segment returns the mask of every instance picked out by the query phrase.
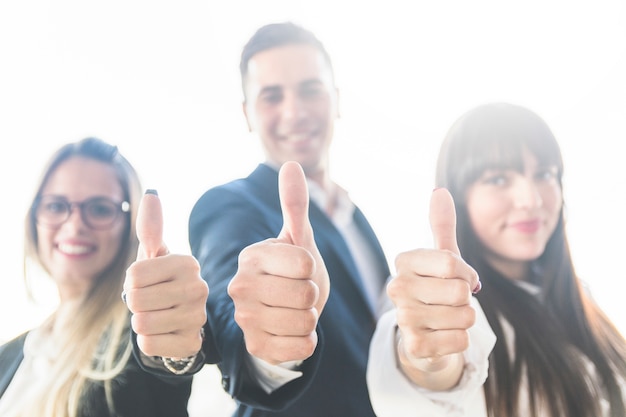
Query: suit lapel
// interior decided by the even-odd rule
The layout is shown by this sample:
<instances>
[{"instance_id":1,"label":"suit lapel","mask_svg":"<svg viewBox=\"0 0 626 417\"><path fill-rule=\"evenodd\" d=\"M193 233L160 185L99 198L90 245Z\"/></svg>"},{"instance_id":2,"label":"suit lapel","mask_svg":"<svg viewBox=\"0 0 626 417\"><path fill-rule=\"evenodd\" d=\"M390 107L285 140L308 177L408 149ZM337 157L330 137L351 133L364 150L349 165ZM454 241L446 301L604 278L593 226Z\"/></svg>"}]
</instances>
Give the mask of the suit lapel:
<instances>
[{"instance_id":1,"label":"suit lapel","mask_svg":"<svg viewBox=\"0 0 626 417\"><path fill-rule=\"evenodd\" d=\"M340 233L323 212L312 202L309 210L311 222L314 226L315 240L323 255L324 253L324 248L328 247L335 252L343 267L348 273L348 279L352 287L358 296L359 302L363 303L366 309L370 311L373 309L367 299L361 277L353 258L342 235ZM332 282L333 277L331 275L331 288L339 284ZM344 294L352 299L352 294Z\"/></svg>"},{"instance_id":2,"label":"suit lapel","mask_svg":"<svg viewBox=\"0 0 626 417\"><path fill-rule=\"evenodd\" d=\"M0 397L3 395L23 359L23 353L24 341L26 337L26 333L0 347L0 368L2 371L0 375Z\"/></svg>"}]
</instances>

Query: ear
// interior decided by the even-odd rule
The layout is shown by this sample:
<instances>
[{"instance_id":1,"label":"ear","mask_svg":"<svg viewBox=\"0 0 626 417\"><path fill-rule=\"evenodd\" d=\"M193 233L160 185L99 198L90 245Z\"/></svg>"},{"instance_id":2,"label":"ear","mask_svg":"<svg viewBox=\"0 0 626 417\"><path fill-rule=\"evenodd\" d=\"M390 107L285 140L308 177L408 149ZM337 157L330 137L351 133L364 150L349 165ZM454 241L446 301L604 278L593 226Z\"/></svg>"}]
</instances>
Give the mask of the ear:
<instances>
[{"instance_id":1,"label":"ear","mask_svg":"<svg viewBox=\"0 0 626 417\"><path fill-rule=\"evenodd\" d=\"M245 99L242 103L242 109L246 122L248 129L249 132L253 132L253 130L252 126L250 122L250 118L249 118L247 106L248 104L246 100Z\"/></svg>"},{"instance_id":2,"label":"ear","mask_svg":"<svg viewBox=\"0 0 626 417\"><path fill-rule=\"evenodd\" d=\"M335 93L335 98L336 114L336 118L339 119L341 118L340 105L340 93L339 88L335 87L334 91Z\"/></svg>"}]
</instances>

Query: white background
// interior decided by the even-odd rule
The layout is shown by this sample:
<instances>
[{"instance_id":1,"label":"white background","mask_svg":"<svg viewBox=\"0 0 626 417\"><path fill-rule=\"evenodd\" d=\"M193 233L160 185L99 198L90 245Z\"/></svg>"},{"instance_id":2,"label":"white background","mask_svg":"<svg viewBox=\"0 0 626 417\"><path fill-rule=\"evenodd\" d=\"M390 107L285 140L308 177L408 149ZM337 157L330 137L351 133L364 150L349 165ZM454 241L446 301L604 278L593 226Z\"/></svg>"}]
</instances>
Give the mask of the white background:
<instances>
[{"instance_id":1,"label":"white background","mask_svg":"<svg viewBox=\"0 0 626 417\"><path fill-rule=\"evenodd\" d=\"M38 323L55 302L52 287L42 280L39 304L27 303L22 284L23 219L42 166L54 149L67 142L94 135L117 145L141 174L145 188L157 188L165 207L165 238L172 251L188 253L187 220L193 203L208 187L248 174L262 157L256 138L248 133L242 114L238 63L241 47L258 26L275 21L292 20L313 30L324 41L333 58L341 96L341 115L333 151L332 174L366 213L379 236L391 263L398 252L431 243L426 217L437 149L448 127L466 109L491 100L508 101L527 106L542 115L558 136L565 158L565 191L569 237L577 269L602 307L624 333L626 326L622 295L626 276L623 266L625 223L624 218L626 175L621 151L626 134L626 9L624 0L565 1L545 0L361 1L149 0L1 0L0 5L0 121L1 259L5 268L0 281L0 342ZM223 406L210 394L193 403L215 415Z\"/></svg>"}]
</instances>

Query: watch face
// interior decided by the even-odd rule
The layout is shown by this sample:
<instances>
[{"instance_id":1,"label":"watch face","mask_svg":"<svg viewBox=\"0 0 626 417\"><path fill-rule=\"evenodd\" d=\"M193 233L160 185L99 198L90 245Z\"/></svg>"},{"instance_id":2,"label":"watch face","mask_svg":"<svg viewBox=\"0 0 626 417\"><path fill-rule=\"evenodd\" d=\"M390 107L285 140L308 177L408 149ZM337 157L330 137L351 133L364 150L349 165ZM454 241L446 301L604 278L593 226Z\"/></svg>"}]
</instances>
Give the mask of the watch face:
<instances>
[{"instance_id":1,"label":"watch face","mask_svg":"<svg viewBox=\"0 0 626 417\"><path fill-rule=\"evenodd\" d=\"M177 375L185 374L190 370L194 363L196 358L197 358L197 354L196 354L186 358L170 358L162 357L163 364L167 370Z\"/></svg>"}]
</instances>

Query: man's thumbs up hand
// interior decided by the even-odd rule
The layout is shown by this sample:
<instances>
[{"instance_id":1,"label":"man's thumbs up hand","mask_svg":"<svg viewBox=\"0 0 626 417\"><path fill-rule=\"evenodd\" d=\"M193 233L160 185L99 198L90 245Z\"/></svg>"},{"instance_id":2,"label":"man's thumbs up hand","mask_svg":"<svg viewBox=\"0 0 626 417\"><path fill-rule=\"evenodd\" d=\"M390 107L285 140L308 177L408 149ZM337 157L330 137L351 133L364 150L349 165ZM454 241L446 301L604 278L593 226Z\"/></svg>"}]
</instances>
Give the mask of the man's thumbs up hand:
<instances>
[{"instance_id":1,"label":"man's thumbs up hand","mask_svg":"<svg viewBox=\"0 0 626 417\"><path fill-rule=\"evenodd\" d=\"M156 356L182 358L194 355L201 349L202 339L202 328L206 322L206 302L208 295L208 287L205 281L201 279L199 264L192 256L168 254L168 250L162 239L163 229L163 220L161 203L155 191L148 190L140 203L136 224L139 247L137 259L127 270L124 286L124 300L132 313L131 324L134 331L137 335L137 343L142 352L149 356Z\"/></svg>"},{"instance_id":2,"label":"man's thumbs up hand","mask_svg":"<svg viewBox=\"0 0 626 417\"><path fill-rule=\"evenodd\" d=\"M330 285L328 274L314 239L314 233L309 220L309 195L305 175L300 165L294 162L286 162L279 172L279 190L283 220L283 227L277 240L303 248L313 257L315 271L310 275L318 290L318 299L315 305L319 317L328 298Z\"/></svg>"},{"instance_id":3,"label":"man's thumbs up hand","mask_svg":"<svg viewBox=\"0 0 626 417\"><path fill-rule=\"evenodd\" d=\"M462 352L470 345L467 330L475 323L475 311L470 305L472 290L480 287L477 272L461 259L456 237L456 217L453 199L447 190L441 188L433 191L430 208L430 222L436 249L418 249L400 254L396 259L396 275L389 283L387 291L397 310L398 334L398 356L405 373L417 384L430 389L448 389L457 383L463 368Z\"/></svg>"},{"instance_id":4,"label":"man's thumbs up hand","mask_svg":"<svg viewBox=\"0 0 626 417\"><path fill-rule=\"evenodd\" d=\"M228 292L235 305L235 320L243 331L248 352L253 356L272 364L296 360L303 360L312 355L317 345L317 322L328 298L330 285L328 273L315 243L313 231L308 218L309 197L307 183L300 164L288 162L281 167L279 174L279 187L280 201L283 214L283 227L278 236L249 246L240 253L238 271L229 284Z\"/></svg>"}]
</instances>

